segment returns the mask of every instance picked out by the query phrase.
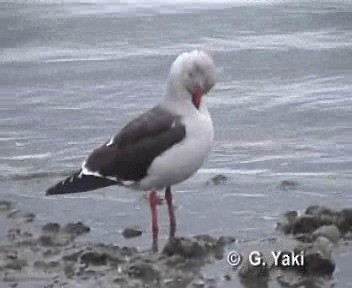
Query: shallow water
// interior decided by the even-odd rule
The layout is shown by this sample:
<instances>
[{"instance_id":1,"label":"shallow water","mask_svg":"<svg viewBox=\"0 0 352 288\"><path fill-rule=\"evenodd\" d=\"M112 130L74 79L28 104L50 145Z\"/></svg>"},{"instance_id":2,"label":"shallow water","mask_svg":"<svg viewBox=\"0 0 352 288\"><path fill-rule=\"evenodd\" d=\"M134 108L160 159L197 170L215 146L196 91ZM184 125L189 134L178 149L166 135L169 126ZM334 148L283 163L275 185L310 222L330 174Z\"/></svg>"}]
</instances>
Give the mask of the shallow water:
<instances>
[{"instance_id":1,"label":"shallow water","mask_svg":"<svg viewBox=\"0 0 352 288\"><path fill-rule=\"evenodd\" d=\"M322 204L337 208L352 206L351 182L352 178L352 97L352 1L206 1L195 5L188 1L166 1L161 5L156 1L127 3L110 1L23 1L2 1L0 12L0 126L0 197L15 200L20 207L37 213L41 221L83 221L92 227L92 235L97 240L148 248L150 239L149 207L143 194L115 187L69 197L45 198L45 189L78 167L91 150L105 141L135 115L155 105L161 98L170 64L179 53L196 48L204 48L214 56L219 82L209 96L208 105L214 120L216 139L212 153L199 173L186 182L174 187L177 212L179 236L209 233L232 235L241 240L264 238L271 234L280 215L287 210L305 209L309 204ZM129 225L139 225L147 231L140 239L124 241L120 232ZM220 173L230 178L224 186L204 185L208 179ZM161 238L167 239L167 214L164 205L161 209ZM278 187L282 180L296 181L298 185L286 191Z\"/></svg>"}]
</instances>

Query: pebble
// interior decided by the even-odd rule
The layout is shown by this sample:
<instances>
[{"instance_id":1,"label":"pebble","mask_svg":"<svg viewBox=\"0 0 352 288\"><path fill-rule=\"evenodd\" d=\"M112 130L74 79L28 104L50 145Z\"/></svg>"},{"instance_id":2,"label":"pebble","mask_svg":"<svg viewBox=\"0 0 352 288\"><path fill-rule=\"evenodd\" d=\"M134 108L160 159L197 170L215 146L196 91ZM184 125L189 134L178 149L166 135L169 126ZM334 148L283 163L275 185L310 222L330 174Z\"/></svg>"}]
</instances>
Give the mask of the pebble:
<instances>
[{"instance_id":1,"label":"pebble","mask_svg":"<svg viewBox=\"0 0 352 288\"><path fill-rule=\"evenodd\" d=\"M75 236L77 236L90 232L90 227L89 227L85 225L81 222L76 222L78 223L68 223L63 229L63 231L69 234L71 234Z\"/></svg>"},{"instance_id":2,"label":"pebble","mask_svg":"<svg viewBox=\"0 0 352 288\"><path fill-rule=\"evenodd\" d=\"M296 189L299 185L299 183L295 181L291 180L283 180L279 185L278 187L280 190L287 191Z\"/></svg>"},{"instance_id":3,"label":"pebble","mask_svg":"<svg viewBox=\"0 0 352 288\"><path fill-rule=\"evenodd\" d=\"M222 185L226 183L228 179L225 175L219 174L213 177L208 181L207 180L207 184L220 185Z\"/></svg>"},{"instance_id":4,"label":"pebble","mask_svg":"<svg viewBox=\"0 0 352 288\"><path fill-rule=\"evenodd\" d=\"M42 226L42 231L45 232L54 233L58 233L60 230L60 225L57 223L48 223Z\"/></svg>"},{"instance_id":5,"label":"pebble","mask_svg":"<svg viewBox=\"0 0 352 288\"><path fill-rule=\"evenodd\" d=\"M0 201L0 212L5 212L9 211L12 207L12 206L11 202L5 201Z\"/></svg>"},{"instance_id":6,"label":"pebble","mask_svg":"<svg viewBox=\"0 0 352 288\"><path fill-rule=\"evenodd\" d=\"M323 225L314 231L312 235L314 240L315 239L321 236L323 236L330 240L331 242L336 243L340 240L341 236L341 234L338 228L334 225Z\"/></svg>"},{"instance_id":7,"label":"pebble","mask_svg":"<svg viewBox=\"0 0 352 288\"><path fill-rule=\"evenodd\" d=\"M333 273L335 269L335 264L333 260L329 258L322 255L323 254L313 250L308 252L307 252L304 259L305 263L304 269L306 274L324 276L328 276L330 277Z\"/></svg>"},{"instance_id":8,"label":"pebble","mask_svg":"<svg viewBox=\"0 0 352 288\"><path fill-rule=\"evenodd\" d=\"M143 260L139 260L134 263L128 266L128 274L130 277L134 277L144 280L142 281L150 282L159 279L160 275L159 271L156 268L152 263L149 263Z\"/></svg>"},{"instance_id":9,"label":"pebble","mask_svg":"<svg viewBox=\"0 0 352 288\"><path fill-rule=\"evenodd\" d=\"M321 253L326 257L331 258L332 258L333 249L335 248L335 245L327 238L323 236L320 236L314 241L313 246Z\"/></svg>"},{"instance_id":10,"label":"pebble","mask_svg":"<svg viewBox=\"0 0 352 288\"><path fill-rule=\"evenodd\" d=\"M292 230L291 230L293 234L310 233L312 233L314 231L322 225L320 219L317 217L310 215L300 215L302 216L297 217L296 222L295 220L292 224Z\"/></svg>"},{"instance_id":11,"label":"pebble","mask_svg":"<svg viewBox=\"0 0 352 288\"><path fill-rule=\"evenodd\" d=\"M136 227L131 227L124 229L124 232L123 230L122 234L124 237L124 238L128 239L138 237L142 235L143 231L140 227L134 226Z\"/></svg>"},{"instance_id":12,"label":"pebble","mask_svg":"<svg viewBox=\"0 0 352 288\"><path fill-rule=\"evenodd\" d=\"M102 265L106 265L108 260L108 255L104 253L94 252L96 251L92 251L90 252L85 252L85 253L81 255L80 259L81 263L83 263L89 265L94 265L98 266Z\"/></svg>"},{"instance_id":13,"label":"pebble","mask_svg":"<svg viewBox=\"0 0 352 288\"><path fill-rule=\"evenodd\" d=\"M265 280L269 278L270 266L271 265L263 265L255 266L250 263L249 258L250 258L248 253L246 253L246 255L241 259L243 259L238 271L238 275L242 278L249 280L254 279L258 279ZM265 263L270 263L269 258L268 260L265 256L261 256L263 261L265 261Z\"/></svg>"},{"instance_id":14,"label":"pebble","mask_svg":"<svg viewBox=\"0 0 352 288\"><path fill-rule=\"evenodd\" d=\"M197 279L193 281L192 284L193 287L202 288L200 287L205 287L205 283L203 279Z\"/></svg>"},{"instance_id":15,"label":"pebble","mask_svg":"<svg viewBox=\"0 0 352 288\"><path fill-rule=\"evenodd\" d=\"M168 256L177 255L179 255L186 258L197 258L205 256L206 252L206 249L200 243L200 242L195 239L184 238L182 237L178 237L170 240L165 246L162 252L164 254Z\"/></svg>"},{"instance_id":16,"label":"pebble","mask_svg":"<svg viewBox=\"0 0 352 288\"><path fill-rule=\"evenodd\" d=\"M7 251L6 256L8 259L12 259L13 260L18 258L18 252L16 251Z\"/></svg>"}]
</instances>

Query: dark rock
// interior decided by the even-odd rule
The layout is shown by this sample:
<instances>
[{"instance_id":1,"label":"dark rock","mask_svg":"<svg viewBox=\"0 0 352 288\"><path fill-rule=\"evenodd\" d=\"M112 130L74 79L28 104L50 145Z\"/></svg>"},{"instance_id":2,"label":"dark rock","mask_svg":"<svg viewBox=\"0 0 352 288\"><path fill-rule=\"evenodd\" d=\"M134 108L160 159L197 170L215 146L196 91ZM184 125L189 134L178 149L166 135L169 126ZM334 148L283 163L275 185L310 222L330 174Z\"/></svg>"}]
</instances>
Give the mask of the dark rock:
<instances>
[{"instance_id":1,"label":"dark rock","mask_svg":"<svg viewBox=\"0 0 352 288\"><path fill-rule=\"evenodd\" d=\"M209 235L205 234L204 235L200 235L194 236L194 240L195 239L211 246L214 246L218 240L215 238Z\"/></svg>"},{"instance_id":2,"label":"dark rock","mask_svg":"<svg viewBox=\"0 0 352 288\"><path fill-rule=\"evenodd\" d=\"M335 269L335 264L332 260L332 259L322 256L322 254L318 252L310 252L306 253L304 260L305 262L304 268L304 272L309 274L323 276L332 276L333 273Z\"/></svg>"},{"instance_id":3,"label":"dark rock","mask_svg":"<svg viewBox=\"0 0 352 288\"><path fill-rule=\"evenodd\" d=\"M297 217L296 221L293 224L292 229L292 233L294 234L311 233L321 226L322 225L321 220L317 217L310 215L302 215L298 217Z\"/></svg>"},{"instance_id":4,"label":"dark rock","mask_svg":"<svg viewBox=\"0 0 352 288\"><path fill-rule=\"evenodd\" d=\"M50 262L42 261L35 261L34 264L34 268L37 268L35 269L46 271L46 272L50 270L59 268L60 266L59 262L55 261L48 261Z\"/></svg>"},{"instance_id":5,"label":"dark rock","mask_svg":"<svg viewBox=\"0 0 352 288\"><path fill-rule=\"evenodd\" d=\"M312 244L304 244L298 246L293 250L295 254L299 254L303 253L304 257L304 266L295 266L291 267L298 271L303 272L305 276L330 277L334 271L335 267L335 264L332 258L332 254L333 244L325 237L321 236Z\"/></svg>"},{"instance_id":6,"label":"dark rock","mask_svg":"<svg viewBox=\"0 0 352 288\"><path fill-rule=\"evenodd\" d=\"M53 233L58 233L60 230L60 225L57 223L49 223L45 224L42 228L43 233L44 232Z\"/></svg>"},{"instance_id":7,"label":"dark rock","mask_svg":"<svg viewBox=\"0 0 352 288\"><path fill-rule=\"evenodd\" d=\"M96 251L102 254L106 254L110 263L110 265L114 265L119 264L125 262L125 258L126 259L121 252L122 248L121 250L118 246L108 245L100 244L95 247Z\"/></svg>"},{"instance_id":8,"label":"dark rock","mask_svg":"<svg viewBox=\"0 0 352 288\"><path fill-rule=\"evenodd\" d=\"M123 275L120 275L118 276L113 279L113 283L124 285L126 285L127 283L127 279L126 279L127 277ZM124 287L126 286L122 286Z\"/></svg>"},{"instance_id":9,"label":"dark rock","mask_svg":"<svg viewBox=\"0 0 352 288\"><path fill-rule=\"evenodd\" d=\"M352 210L351 208L349 209L344 209L340 211L341 215L345 217L347 223L351 226L352 226Z\"/></svg>"},{"instance_id":10,"label":"dark rock","mask_svg":"<svg viewBox=\"0 0 352 288\"><path fill-rule=\"evenodd\" d=\"M224 254L224 250L225 246L234 242L235 242L235 238L230 236L220 236L217 240L214 246L207 246L210 248L210 252L212 248L213 250L213 254L215 258L215 259L220 260L222 259ZM209 252L209 249L208 250Z\"/></svg>"},{"instance_id":11,"label":"dark rock","mask_svg":"<svg viewBox=\"0 0 352 288\"><path fill-rule=\"evenodd\" d=\"M246 257L242 257L242 262L240 267L239 268L238 274L243 280L250 281L254 279L263 281L264 279L265 283L268 280L269 276L269 265L265 264L257 266L252 265L249 260L249 255L244 256ZM264 263L269 263L268 259L262 255L261 257Z\"/></svg>"},{"instance_id":12,"label":"dark rock","mask_svg":"<svg viewBox=\"0 0 352 288\"><path fill-rule=\"evenodd\" d=\"M316 216L324 216L322 215L331 216L335 216L337 213L331 209L328 208L324 206L315 205L311 205L306 209L305 214Z\"/></svg>"},{"instance_id":13,"label":"dark rock","mask_svg":"<svg viewBox=\"0 0 352 288\"><path fill-rule=\"evenodd\" d=\"M25 259L15 259L6 264L5 267L7 269L20 271L21 269L29 265Z\"/></svg>"},{"instance_id":14,"label":"dark rock","mask_svg":"<svg viewBox=\"0 0 352 288\"><path fill-rule=\"evenodd\" d=\"M184 262L185 258L179 255L170 255L172 256L167 256L165 260L165 263L169 266L174 266L182 264Z\"/></svg>"},{"instance_id":15,"label":"dark rock","mask_svg":"<svg viewBox=\"0 0 352 288\"><path fill-rule=\"evenodd\" d=\"M77 236L90 232L90 227L89 227L85 225L81 222L76 222L78 223L68 223L63 229L63 231L69 234L71 234L75 236Z\"/></svg>"},{"instance_id":16,"label":"dark rock","mask_svg":"<svg viewBox=\"0 0 352 288\"><path fill-rule=\"evenodd\" d=\"M120 250L121 256L125 257L127 257L125 256L130 257L134 255L138 252L137 248L133 247L122 247Z\"/></svg>"},{"instance_id":17,"label":"dark rock","mask_svg":"<svg viewBox=\"0 0 352 288\"><path fill-rule=\"evenodd\" d=\"M220 185L221 185L225 184L228 179L227 177L221 174L219 174L213 177L208 181L207 180L207 184Z\"/></svg>"},{"instance_id":18,"label":"dark rock","mask_svg":"<svg viewBox=\"0 0 352 288\"><path fill-rule=\"evenodd\" d=\"M295 239L301 242L306 243L311 243L313 239L312 238L311 234L295 234Z\"/></svg>"},{"instance_id":19,"label":"dark rock","mask_svg":"<svg viewBox=\"0 0 352 288\"><path fill-rule=\"evenodd\" d=\"M206 283L206 286L204 287L209 288L216 288L218 287L217 283L218 279L217 281L215 278L211 278L209 279L205 279Z\"/></svg>"},{"instance_id":20,"label":"dark rock","mask_svg":"<svg viewBox=\"0 0 352 288\"><path fill-rule=\"evenodd\" d=\"M159 280L160 276L160 274L153 264L142 260L138 261L137 261L129 266L128 269L128 273L130 277L140 278L141 279L146 282L150 282L152 281Z\"/></svg>"},{"instance_id":21,"label":"dark rock","mask_svg":"<svg viewBox=\"0 0 352 288\"><path fill-rule=\"evenodd\" d=\"M70 279L75 275L75 271L74 266L73 264L66 264L64 267L64 273L67 278Z\"/></svg>"},{"instance_id":22,"label":"dark rock","mask_svg":"<svg viewBox=\"0 0 352 288\"><path fill-rule=\"evenodd\" d=\"M65 261L72 261L77 262L79 257L82 253L84 251L78 251L67 255L65 255L61 258Z\"/></svg>"},{"instance_id":23,"label":"dark rock","mask_svg":"<svg viewBox=\"0 0 352 288\"><path fill-rule=\"evenodd\" d=\"M7 216L10 219L16 219L21 220L26 223L32 222L35 218L35 214L31 213L22 214L20 210L16 209L17 210L13 210L8 213Z\"/></svg>"},{"instance_id":24,"label":"dark rock","mask_svg":"<svg viewBox=\"0 0 352 288\"><path fill-rule=\"evenodd\" d=\"M270 238L266 238L259 240L260 242L260 244L264 244L265 245L270 244L268 245L273 244L274 244L278 242L278 239L275 237L268 237Z\"/></svg>"},{"instance_id":25,"label":"dark rock","mask_svg":"<svg viewBox=\"0 0 352 288\"><path fill-rule=\"evenodd\" d=\"M287 220L289 224L291 224L295 222L298 216L298 212L296 211L289 211L284 214L284 215Z\"/></svg>"},{"instance_id":26,"label":"dark rock","mask_svg":"<svg viewBox=\"0 0 352 288\"><path fill-rule=\"evenodd\" d=\"M21 234L21 230L19 229L9 229L7 232L7 236L8 240L13 241L17 239Z\"/></svg>"},{"instance_id":27,"label":"dark rock","mask_svg":"<svg viewBox=\"0 0 352 288\"><path fill-rule=\"evenodd\" d=\"M94 266L106 265L108 260L108 255L104 253L94 252L96 251L90 251L92 252L87 252L81 255L80 259L81 261L81 263L83 263L87 265L96 265Z\"/></svg>"},{"instance_id":28,"label":"dark rock","mask_svg":"<svg viewBox=\"0 0 352 288\"><path fill-rule=\"evenodd\" d=\"M220 236L217 242L217 244L220 244L227 245L235 242L237 240L234 237L230 236Z\"/></svg>"},{"instance_id":29,"label":"dark rock","mask_svg":"<svg viewBox=\"0 0 352 288\"><path fill-rule=\"evenodd\" d=\"M23 215L24 222L28 223L33 222L33 221L35 218L36 217L35 214L31 213L27 213Z\"/></svg>"},{"instance_id":30,"label":"dark rock","mask_svg":"<svg viewBox=\"0 0 352 288\"><path fill-rule=\"evenodd\" d=\"M286 287L289 288L293 287L306 288L319 288L328 287L332 288L335 286L330 284L333 284L327 282L330 280L322 278L318 277L299 277L298 278L296 274L289 273L285 273L283 274L278 276L276 280L282 288ZM262 287L257 287L260 288Z\"/></svg>"},{"instance_id":31,"label":"dark rock","mask_svg":"<svg viewBox=\"0 0 352 288\"><path fill-rule=\"evenodd\" d=\"M53 240L51 236L45 235L41 235L43 236L40 236L38 240L39 244L45 247L55 246L54 245Z\"/></svg>"},{"instance_id":32,"label":"dark rock","mask_svg":"<svg viewBox=\"0 0 352 288\"><path fill-rule=\"evenodd\" d=\"M344 209L340 211L337 223L337 225L341 232L344 234L350 231L352 231L352 209Z\"/></svg>"},{"instance_id":33,"label":"dark rock","mask_svg":"<svg viewBox=\"0 0 352 288\"><path fill-rule=\"evenodd\" d=\"M332 260L332 256L333 250L335 247L333 242L332 242L327 238L323 236L319 236L313 243L313 248L320 252L323 256L328 258Z\"/></svg>"},{"instance_id":34,"label":"dark rock","mask_svg":"<svg viewBox=\"0 0 352 288\"><path fill-rule=\"evenodd\" d=\"M164 247L162 254L169 257L177 255L181 257L181 259L196 259L201 260L214 258L219 260L223 258L225 244L226 245L233 242L235 238L221 236L223 237L216 238L209 235L200 235L192 238L188 238L178 237L171 239Z\"/></svg>"},{"instance_id":35,"label":"dark rock","mask_svg":"<svg viewBox=\"0 0 352 288\"><path fill-rule=\"evenodd\" d=\"M12 210L7 214L7 217L12 219L17 218L20 213L20 210L16 209Z\"/></svg>"},{"instance_id":36,"label":"dark rock","mask_svg":"<svg viewBox=\"0 0 352 288\"><path fill-rule=\"evenodd\" d=\"M222 259L224 247L226 243L228 240L223 237L218 239L213 237L209 235L201 235L193 237L199 242L200 246L204 248L206 253L208 254L212 253L216 259Z\"/></svg>"},{"instance_id":37,"label":"dark rock","mask_svg":"<svg viewBox=\"0 0 352 288\"><path fill-rule=\"evenodd\" d=\"M33 234L29 232L24 232L20 235L24 238L30 239L33 238Z\"/></svg>"},{"instance_id":38,"label":"dark rock","mask_svg":"<svg viewBox=\"0 0 352 288\"><path fill-rule=\"evenodd\" d=\"M138 237L142 235L143 231L140 227L130 227L123 230L122 234L126 239Z\"/></svg>"},{"instance_id":39,"label":"dark rock","mask_svg":"<svg viewBox=\"0 0 352 288\"><path fill-rule=\"evenodd\" d=\"M50 234L48 235L41 235L38 239L38 241L40 245L45 247L60 246L66 246L72 242L72 240L70 237L66 237L63 235L54 236L57 234Z\"/></svg>"},{"instance_id":40,"label":"dark rock","mask_svg":"<svg viewBox=\"0 0 352 288\"><path fill-rule=\"evenodd\" d=\"M60 254L60 250L56 248L51 248L47 249L42 253L44 257L50 257L55 256L59 254Z\"/></svg>"},{"instance_id":41,"label":"dark rock","mask_svg":"<svg viewBox=\"0 0 352 288\"><path fill-rule=\"evenodd\" d=\"M16 251L7 251L6 256L8 259L14 260L18 258L18 252Z\"/></svg>"},{"instance_id":42,"label":"dark rock","mask_svg":"<svg viewBox=\"0 0 352 288\"><path fill-rule=\"evenodd\" d=\"M206 284L204 280L200 278L199 279L195 279L192 283L192 287L200 288L205 287Z\"/></svg>"},{"instance_id":43,"label":"dark rock","mask_svg":"<svg viewBox=\"0 0 352 288\"><path fill-rule=\"evenodd\" d=\"M342 211L338 212L323 206L315 205L311 205L306 210L306 214L296 217L296 212L289 211L285 215L286 221L279 223L278 224L277 228L286 234L291 234L300 235L296 237L299 238L308 239L310 234L312 233L321 226L329 226L334 225L339 229L340 233L344 234L351 230L352 226L352 209L343 209Z\"/></svg>"},{"instance_id":44,"label":"dark rock","mask_svg":"<svg viewBox=\"0 0 352 288\"><path fill-rule=\"evenodd\" d=\"M286 223L280 222L276 224L276 230L280 231L285 234L289 234L292 233L292 225L291 225L288 223Z\"/></svg>"},{"instance_id":45,"label":"dark rock","mask_svg":"<svg viewBox=\"0 0 352 288\"><path fill-rule=\"evenodd\" d=\"M249 278L245 278L241 277L240 279L240 283L241 283L243 287L254 288L269 288L269 280L266 278L262 278L254 279L256 278L251 279ZM312 288L314 287L310 287L308 288Z\"/></svg>"},{"instance_id":46,"label":"dark rock","mask_svg":"<svg viewBox=\"0 0 352 288\"><path fill-rule=\"evenodd\" d=\"M278 187L280 190L287 191L296 189L299 185L298 182L291 180L283 180Z\"/></svg>"},{"instance_id":47,"label":"dark rock","mask_svg":"<svg viewBox=\"0 0 352 288\"><path fill-rule=\"evenodd\" d=\"M288 234L292 233L292 231L294 224L297 219L298 215L298 212L296 211L288 211L283 215L284 217L284 221L279 223L277 223L276 229L286 234Z\"/></svg>"},{"instance_id":48,"label":"dark rock","mask_svg":"<svg viewBox=\"0 0 352 288\"><path fill-rule=\"evenodd\" d=\"M198 240L197 242L197 240L180 237L176 237L178 238L169 239L171 240L165 245L163 250L162 253L168 256L177 255L179 255L186 258L196 258L203 257L205 256L207 252L204 246L200 245Z\"/></svg>"},{"instance_id":49,"label":"dark rock","mask_svg":"<svg viewBox=\"0 0 352 288\"><path fill-rule=\"evenodd\" d=\"M340 240L341 236L341 234L338 228L334 225L325 225L320 227L312 233L314 234L312 235L314 240L319 237L322 236L323 236L329 239L331 242L336 243Z\"/></svg>"},{"instance_id":50,"label":"dark rock","mask_svg":"<svg viewBox=\"0 0 352 288\"><path fill-rule=\"evenodd\" d=\"M11 202L5 201L0 201L0 212L5 212L9 211L12 207L12 206Z\"/></svg>"}]
</instances>

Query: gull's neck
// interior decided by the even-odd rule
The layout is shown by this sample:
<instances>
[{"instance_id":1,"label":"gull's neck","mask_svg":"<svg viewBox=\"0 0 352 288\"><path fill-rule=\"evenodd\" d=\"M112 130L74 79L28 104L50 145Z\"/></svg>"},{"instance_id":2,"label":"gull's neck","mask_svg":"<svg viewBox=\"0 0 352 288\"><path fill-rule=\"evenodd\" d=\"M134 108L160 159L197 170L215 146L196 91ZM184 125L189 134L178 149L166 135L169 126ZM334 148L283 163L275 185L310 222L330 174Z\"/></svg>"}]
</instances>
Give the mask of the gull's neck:
<instances>
[{"instance_id":1,"label":"gull's neck","mask_svg":"<svg viewBox=\"0 0 352 288\"><path fill-rule=\"evenodd\" d=\"M206 103L206 97L203 97L200 107L197 110L192 102L191 96L187 90L183 86L178 83L174 81L169 80L167 86L166 93L163 100L161 104L164 108L168 109L170 112L186 117L201 116L198 114L209 115Z\"/></svg>"},{"instance_id":2,"label":"gull's neck","mask_svg":"<svg viewBox=\"0 0 352 288\"><path fill-rule=\"evenodd\" d=\"M166 108L171 112L181 115L187 114L191 113L193 109L193 105L188 91L181 85L172 79L169 79L167 83L166 92L163 100L162 105Z\"/></svg>"}]
</instances>

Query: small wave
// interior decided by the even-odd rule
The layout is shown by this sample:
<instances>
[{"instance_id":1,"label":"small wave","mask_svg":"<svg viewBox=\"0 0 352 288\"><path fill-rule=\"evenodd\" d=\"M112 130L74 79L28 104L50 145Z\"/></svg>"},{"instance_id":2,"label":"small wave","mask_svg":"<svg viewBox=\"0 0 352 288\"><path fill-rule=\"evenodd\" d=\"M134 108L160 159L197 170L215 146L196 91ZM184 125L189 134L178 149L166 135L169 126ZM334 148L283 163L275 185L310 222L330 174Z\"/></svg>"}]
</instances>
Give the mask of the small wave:
<instances>
[{"instance_id":1,"label":"small wave","mask_svg":"<svg viewBox=\"0 0 352 288\"><path fill-rule=\"evenodd\" d=\"M250 170L238 169L218 168L204 168L206 169L201 169L198 171L202 174L234 174L247 175L251 175L264 174L270 172L270 170L266 169L254 169Z\"/></svg>"},{"instance_id":2,"label":"small wave","mask_svg":"<svg viewBox=\"0 0 352 288\"><path fill-rule=\"evenodd\" d=\"M271 175L267 175L276 177L276 176L295 177L299 177L297 176L305 177L309 176L310 177L320 177L324 176L325 177L334 177L339 176L337 172L276 172L278 173L274 173Z\"/></svg>"},{"instance_id":3,"label":"small wave","mask_svg":"<svg viewBox=\"0 0 352 288\"><path fill-rule=\"evenodd\" d=\"M326 30L307 32L297 32L278 34L271 34L253 35L245 31L239 37L226 39L227 38L209 37L202 37L202 44L210 49L217 51L228 52L246 50L256 50L285 51L289 49L314 50L329 49L348 48L352 46L351 35L351 31L344 31L337 35L335 30L327 29Z\"/></svg>"},{"instance_id":4,"label":"small wave","mask_svg":"<svg viewBox=\"0 0 352 288\"><path fill-rule=\"evenodd\" d=\"M75 58L61 58L45 60L44 62L47 63L57 63L64 62L62 63L71 62L82 62L91 61L89 62L96 61L110 61L114 59L112 58L113 59L106 57L79 57ZM117 57L116 59L118 59Z\"/></svg>"},{"instance_id":5,"label":"small wave","mask_svg":"<svg viewBox=\"0 0 352 288\"><path fill-rule=\"evenodd\" d=\"M161 0L151 0L147 1L141 0L122 0L120 1L106 0L29 0L5 0L5 2L18 4L51 5L55 6L59 4L66 10L66 14L70 16L79 16L103 14L113 14L126 15L137 14L148 15L157 13L160 14L164 14L183 13L192 10L221 9L228 7L238 6L267 5L274 5L281 4L281 1L269 0L202 0L198 1L188 0Z\"/></svg>"},{"instance_id":6,"label":"small wave","mask_svg":"<svg viewBox=\"0 0 352 288\"><path fill-rule=\"evenodd\" d=\"M322 193L310 191L298 191L295 193L303 194L301 195L308 196L313 196L315 198L326 198L330 196Z\"/></svg>"},{"instance_id":7,"label":"small wave","mask_svg":"<svg viewBox=\"0 0 352 288\"><path fill-rule=\"evenodd\" d=\"M1 180L15 180L13 181L29 180L42 178L61 177L65 177L74 172L72 171L58 171L56 172L43 172L23 173L19 173L1 176L0 177Z\"/></svg>"},{"instance_id":8,"label":"small wave","mask_svg":"<svg viewBox=\"0 0 352 288\"><path fill-rule=\"evenodd\" d=\"M36 154L28 154L15 156L7 157L1 157L0 159L4 160L21 160L19 161L30 159L43 159L48 157L52 154L50 153L40 153Z\"/></svg>"},{"instance_id":9,"label":"small wave","mask_svg":"<svg viewBox=\"0 0 352 288\"><path fill-rule=\"evenodd\" d=\"M239 193L235 192L237 193L226 194L222 196L223 199L235 197L246 198L264 198L268 196L268 195L261 193Z\"/></svg>"}]
</instances>

